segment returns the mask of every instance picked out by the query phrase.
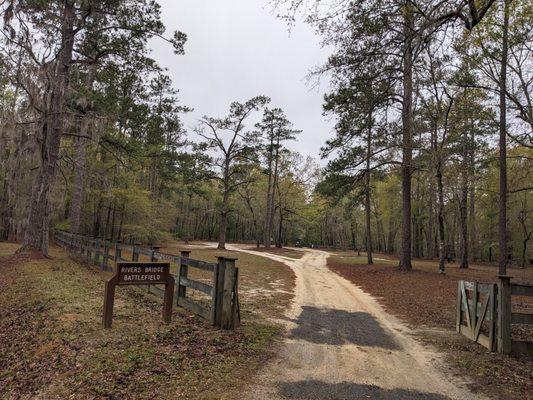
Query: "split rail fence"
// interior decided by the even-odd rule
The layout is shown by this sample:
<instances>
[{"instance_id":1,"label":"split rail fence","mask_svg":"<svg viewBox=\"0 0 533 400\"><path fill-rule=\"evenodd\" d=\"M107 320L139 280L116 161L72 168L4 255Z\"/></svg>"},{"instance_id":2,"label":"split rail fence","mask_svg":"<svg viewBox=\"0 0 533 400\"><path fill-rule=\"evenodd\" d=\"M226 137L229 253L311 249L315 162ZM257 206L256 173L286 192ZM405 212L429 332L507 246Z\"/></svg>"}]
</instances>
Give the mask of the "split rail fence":
<instances>
[{"instance_id":1,"label":"split rail fence","mask_svg":"<svg viewBox=\"0 0 533 400\"><path fill-rule=\"evenodd\" d=\"M175 304L184 308L210 321L213 325L228 329L233 329L240 324L240 309L238 293L238 271L235 258L219 257L216 263L211 263L190 258L190 251L181 251L180 256L160 252L158 247L147 248L139 245L127 245L117 242L73 234L63 231L54 231L54 242L69 251L73 256L95 265L105 271L113 271L114 262L121 261L142 261L143 256L152 262L161 261L167 261L171 263L171 272L175 279L176 285ZM164 289L158 285L148 285L146 290L160 297L164 296ZM192 278L190 268L196 271L205 278L201 280Z\"/></svg>"},{"instance_id":2,"label":"split rail fence","mask_svg":"<svg viewBox=\"0 0 533 400\"><path fill-rule=\"evenodd\" d=\"M497 351L504 354L515 353L522 353L533 354L533 342L512 340L512 325L516 324L527 325L533 325L533 314L512 312L512 296L533 296L533 285L511 283L510 276L500 276L498 284L463 281L458 281L457 309L456 330L470 339L479 343L491 351Z\"/></svg>"}]
</instances>

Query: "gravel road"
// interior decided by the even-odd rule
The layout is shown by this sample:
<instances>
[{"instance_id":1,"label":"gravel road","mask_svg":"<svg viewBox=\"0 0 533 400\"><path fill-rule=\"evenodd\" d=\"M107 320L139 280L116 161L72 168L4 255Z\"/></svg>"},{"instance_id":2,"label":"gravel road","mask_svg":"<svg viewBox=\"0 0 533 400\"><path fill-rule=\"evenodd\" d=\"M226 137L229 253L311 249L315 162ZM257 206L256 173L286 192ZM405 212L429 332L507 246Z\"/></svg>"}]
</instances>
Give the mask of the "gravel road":
<instances>
[{"instance_id":1,"label":"gravel road","mask_svg":"<svg viewBox=\"0 0 533 400\"><path fill-rule=\"evenodd\" d=\"M283 262L293 269L297 277L293 307L287 311L287 333L282 343L277 357L264 367L258 380L253 383L244 397L252 400L275 399L305 399L352 400L367 399L390 400L443 400L448 399L461 400L482 399L486 398L469 392L464 385L444 375L445 369L438 354L415 340L410 329L393 316L385 312L376 300L348 281L328 269L326 263L328 253L315 250L305 250L306 254L298 260L262 252L256 252L228 245L228 249L251 253Z\"/></svg>"}]
</instances>

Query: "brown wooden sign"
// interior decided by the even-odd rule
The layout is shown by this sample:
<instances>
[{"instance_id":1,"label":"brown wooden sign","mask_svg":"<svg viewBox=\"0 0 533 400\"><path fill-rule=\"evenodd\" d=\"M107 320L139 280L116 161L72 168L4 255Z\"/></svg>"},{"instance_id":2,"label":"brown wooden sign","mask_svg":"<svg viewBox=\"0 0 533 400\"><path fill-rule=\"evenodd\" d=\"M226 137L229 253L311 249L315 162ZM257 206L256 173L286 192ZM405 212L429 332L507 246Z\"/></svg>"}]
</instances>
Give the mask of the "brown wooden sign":
<instances>
[{"instance_id":1,"label":"brown wooden sign","mask_svg":"<svg viewBox=\"0 0 533 400\"><path fill-rule=\"evenodd\" d=\"M105 328L110 328L112 323L115 289L116 285L146 285L161 284L165 285L165 290L163 310L163 319L167 324L171 321L174 287L174 279L170 273L170 263L158 262L116 262L115 275L106 282L104 300L104 305L103 324Z\"/></svg>"}]
</instances>

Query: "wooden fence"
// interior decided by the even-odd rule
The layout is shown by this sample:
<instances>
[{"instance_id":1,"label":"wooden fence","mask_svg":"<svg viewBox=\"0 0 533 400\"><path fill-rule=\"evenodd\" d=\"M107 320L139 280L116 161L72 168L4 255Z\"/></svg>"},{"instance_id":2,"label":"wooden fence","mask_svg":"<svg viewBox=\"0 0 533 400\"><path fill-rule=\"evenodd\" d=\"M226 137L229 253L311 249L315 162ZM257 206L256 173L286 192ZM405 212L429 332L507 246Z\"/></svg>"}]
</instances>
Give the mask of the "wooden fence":
<instances>
[{"instance_id":1,"label":"wooden fence","mask_svg":"<svg viewBox=\"0 0 533 400\"><path fill-rule=\"evenodd\" d=\"M495 297L497 290L495 284L490 284L474 282L459 281L458 286L456 330L472 340L477 342L493 352L495 349L495 328L496 324L495 317Z\"/></svg>"},{"instance_id":2,"label":"wooden fence","mask_svg":"<svg viewBox=\"0 0 533 400\"><path fill-rule=\"evenodd\" d=\"M458 332L475 341L492 351L497 351L504 354L515 353L522 353L533 354L533 342L512 340L512 324L533 325L533 314L520 313L512 312L512 296L533 296L533 285L511 283L511 278L507 276L500 276L498 284L491 284L475 282L459 281L458 286L456 327Z\"/></svg>"},{"instance_id":3,"label":"wooden fence","mask_svg":"<svg viewBox=\"0 0 533 400\"><path fill-rule=\"evenodd\" d=\"M95 265L106 271L113 271L114 261L141 261L143 256L150 261L169 261L176 271L170 271L175 278L176 286L176 304L210 321L213 325L228 329L234 329L240 322L240 313L238 291L238 270L235 258L219 257L216 263L210 263L190 258L190 251L182 251L180 256L160 252L158 247L147 248L136 244L132 246L91 237L77 235L62 231L54 231L54 242L69 251L73 256ZM147 290L161 298L164 294L164 289L156 285L147 285ZM200 272L209 278L200 280L191 278L189 268ZM203 294L197 297L195 291ZM126 255L131 255L127 260Z\"/></svg>"},{"instance_id":4,"label":"wooden fence","mask_svg":"<svg viewBox=\"0 0 533 400\"><path fill-rule=\"evenodd\" d=\"M498 286L499 292L499 305L498 312L499 326L501 330L501 334L498 338L498 351L505 354L514 353L525 353L533 355L533 342L523 341L517 341L512 339L512 324L533 325L533 314L518 313L512 312L512 296L533 296L533 285L511 283L511 278L507 276L501 276Z\"/></svg>"}]
</instances>

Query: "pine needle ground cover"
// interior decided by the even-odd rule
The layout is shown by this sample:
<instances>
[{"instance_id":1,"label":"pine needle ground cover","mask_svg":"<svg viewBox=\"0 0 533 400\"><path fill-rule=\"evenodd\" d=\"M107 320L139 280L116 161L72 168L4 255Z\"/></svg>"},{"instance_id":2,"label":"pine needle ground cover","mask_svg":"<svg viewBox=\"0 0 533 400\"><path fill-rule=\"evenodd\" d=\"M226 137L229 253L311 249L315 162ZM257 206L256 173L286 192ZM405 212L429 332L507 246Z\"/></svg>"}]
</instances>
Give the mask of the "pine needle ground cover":
<instances>
[{"instance_id":1,"label":"pine needle ground cover","mask_svg":"<svg viewBox=\"0 0 533 400\"><path fill-rule=\"evenodd\" d=\"M210 327L208 323L179 309L174 310L172 323L166 326L160 318L162 301L140 288L119 287L116 294L113 326L112 330L103 330L101 323L104 282L110 275L72 261L64 252L53 248L52 259L4 256L0 260L0 377L0 399L29 398L57 399L61 398L90 399L116 398L125 399L164 399L168 398L207 399L232 398L248 379L250 374L270 355L270 348L280 328L270 317L277 315L276 306L264 314L247 310L245 301L242 306L245 311L242 326L234 332L224 331ZM12 248L0 243L0 253L12 253ZM257 267L256 276L268 269L264 264ZM281 299L272 302L282 304L290 299L290 295L286 295ZM242 262L242 270L252 269L252 264ZM271 268L282 268L277 263Z\"/></svg>"},{"instance_id":2,"label":"pine needle ground cover","mask_svg":"<svg viewBox=\"0 0 533 400\"><path fill-rule=\"evenodd\" d=\"M375 264L368 266L366 256L357 256L352 252L340 252L328 258L328 267L378 299L387 310L412 326L419 338L443 352L452 370L447 372L461 378L467 376L471 381L472 389L486 393L494 398L521 399L529 398L533 390L533 361L523 356L503 356L489 351L455 332L457 280L467 280L485 282L496 282L497 268L486 265L474 265L467 269L459 269L456 264L446 264L446 275L438 275L438 265L435 261L417 260L413 262L413 272L402 272L397 270L398 261L388 256L376 255L374 259ZM513 268L508 273L514 277L513 281L533 284L533 270ZM530 299L520 296L512 307L516 311L533 313L533 304ZM512 334L516 339L531 340L533 333L529 327L516 327Z\"/></svg>"}]
</instances>

